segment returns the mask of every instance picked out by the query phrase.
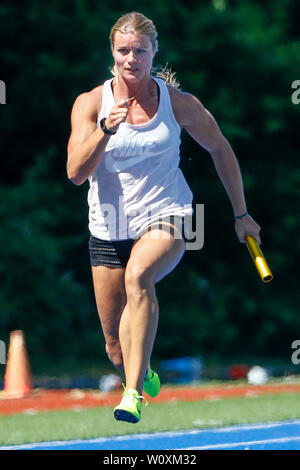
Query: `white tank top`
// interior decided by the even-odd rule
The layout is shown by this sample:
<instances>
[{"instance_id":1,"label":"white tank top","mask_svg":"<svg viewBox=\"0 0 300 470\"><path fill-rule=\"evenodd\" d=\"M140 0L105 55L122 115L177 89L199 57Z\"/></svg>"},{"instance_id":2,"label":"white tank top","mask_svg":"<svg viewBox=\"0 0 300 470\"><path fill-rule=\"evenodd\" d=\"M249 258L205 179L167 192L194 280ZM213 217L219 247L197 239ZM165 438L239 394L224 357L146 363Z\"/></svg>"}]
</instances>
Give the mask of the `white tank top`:
<instances>
[{"instance_id":1,"label":"white tank top","mask_svg":"<svg viewBox=\"0 0 300 470\"><path fill-rule=\"evenodd\" d=\"M181 129L174 116L168 89L165 83L162 79L152 77L158 85L160 90L159 106L156 114L146 123L135 125L125 122L121 123L116 134L111 136L98 166L89 179L90 186L88 194L89 214L89 229L91 234L97 238L105 240L120 240L138 238L142 231L151 223L162 217L173 215L182 216L193 213L192 204L193 195L179 167L180 157L179 153ZM113 78L106 81L103 86L102 105L98 118L98 127L102 118L108 116L112 107L115 103L111 85Z\"/></svg>"}]
</instances>

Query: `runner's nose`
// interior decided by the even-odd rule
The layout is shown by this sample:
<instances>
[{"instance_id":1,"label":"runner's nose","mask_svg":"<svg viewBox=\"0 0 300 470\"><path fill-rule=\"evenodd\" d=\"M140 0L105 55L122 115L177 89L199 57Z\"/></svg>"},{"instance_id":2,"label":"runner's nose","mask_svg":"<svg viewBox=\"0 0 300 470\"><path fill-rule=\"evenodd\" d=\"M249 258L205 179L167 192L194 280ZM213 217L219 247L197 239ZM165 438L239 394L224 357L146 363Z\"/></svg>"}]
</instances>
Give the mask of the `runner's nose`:
<instances>
[{"instance_id":1,"label":"runner's nose","mask_svg":"<svg viewBox=\"0 0 300 470\"><path fill-rule=\"evenodd\" d=\"M127 60L128 64L133 64L137 62L134 51L131 50L128 56Z\"/></svg>"}]
</instances>

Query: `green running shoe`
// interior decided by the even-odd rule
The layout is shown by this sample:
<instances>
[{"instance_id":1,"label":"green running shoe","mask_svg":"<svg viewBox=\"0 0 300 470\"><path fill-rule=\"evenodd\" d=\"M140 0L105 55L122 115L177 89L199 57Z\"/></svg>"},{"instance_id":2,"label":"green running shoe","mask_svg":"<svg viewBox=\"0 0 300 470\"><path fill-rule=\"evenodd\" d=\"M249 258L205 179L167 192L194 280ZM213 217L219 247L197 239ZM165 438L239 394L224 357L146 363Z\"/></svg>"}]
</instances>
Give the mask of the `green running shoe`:
<instances>
[{"instance_id":1,"label":"green running shoe","mask_svg":"<svg viewBox=\"0 0 300 470\"><path fill-rule=\"evenodd\" d=\"M159 394L160 390L160 380L158 374L151 369L150 365L149 365L146 376L145 377L144 384L143 388L146 393L153 398L157 396Z\"/></svg>"},{"instance_id":2,"label":"green running shoe","mask_svg":"<svg viewBox=\"0 0 300 470\"><path fill-rule=\"evenodd\" d=\"M119 421L123 421L131 423L136 423L140 420L141 414L141 409L142 405L141 401L144 397L139 395L136 389L125 389L122 395L122 399L120 403L114 410L114 415L115 419ZM146 401L146 405L148 404Z\"/></svg>"}]
</instances>

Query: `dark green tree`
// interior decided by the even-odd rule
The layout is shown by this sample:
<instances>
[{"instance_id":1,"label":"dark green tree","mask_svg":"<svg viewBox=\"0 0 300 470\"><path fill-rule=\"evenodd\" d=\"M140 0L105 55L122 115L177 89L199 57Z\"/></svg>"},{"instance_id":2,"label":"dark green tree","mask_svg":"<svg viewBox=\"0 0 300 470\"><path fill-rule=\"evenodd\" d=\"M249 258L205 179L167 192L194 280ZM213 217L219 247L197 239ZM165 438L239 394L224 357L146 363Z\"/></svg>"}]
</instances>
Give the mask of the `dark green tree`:
<instances>
[{"instance_id":1,"label":"dark green tree","mask_svg":"<svg viewBox=\"0 0 300 470\"><path fill-rule=\"evenodd\" d=\"M299 5L291 0L277 2L210 0L186 3L181 0L171 2L145 1L142 7L134 0L103 2L94 0L52 1L46 4L31 0L4 2L0 6L1 75L7 86L7 104L0 107L1 130L0 149L2 157L0 199L1 223L0 292L0 337L5 339L13 328L25 329L32 354L46 358L72 356L76 362L84 356L96 361L104 356L103 343L93 297L87 247L87 183L80 187L73 186L66 178L66 148L70 130L70 112L76 96L95 87L110 76L109 68L112 62L108 39L110 28L120 15L132 10L142 11L154 21L159 33L159 51L155 60L157 66L168 63L177 74L182 90L195 94L216 119L222 131L233 147L241 166L249 212L262 227L262 248L275 277L271 284L262 284L245 246L239 243L234 232L230 203L216 173L210 156L183 131L182 138L182 170L194 193L194 203L205 203L205 241L203 250L187 252L179 267L157 286L160 308L160 323L154 354L157 358L189 354L220 358L267 356L290 361L290 343L299 336L298 304L300 295L297 271L300 251L298 210L300 186L298 164L300 106L292 103L292 82L300 77Z\"/></svg>"}]
</instances>

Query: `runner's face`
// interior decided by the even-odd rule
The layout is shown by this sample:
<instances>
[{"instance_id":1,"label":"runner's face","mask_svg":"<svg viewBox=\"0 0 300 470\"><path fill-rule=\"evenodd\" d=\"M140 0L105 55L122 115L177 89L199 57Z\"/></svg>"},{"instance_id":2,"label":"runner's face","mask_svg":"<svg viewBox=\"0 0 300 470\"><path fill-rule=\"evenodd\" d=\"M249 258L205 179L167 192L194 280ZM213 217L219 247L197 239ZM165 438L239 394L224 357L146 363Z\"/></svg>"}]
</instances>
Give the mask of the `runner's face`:
<instances>
[{"instance_id":1,"label":"runner's face","mask_svg":"<svg viewBox=\"0 0 300 470\"><path fill-rule=\"evenodd\" d=\"M133 82L139 80L146 75L150 75L154 54L152 45L150 39L145 34L121 33L117 31L114 37L114 47L112 51L118 73L127 81Z\"/></svg>"}]
</instances>

